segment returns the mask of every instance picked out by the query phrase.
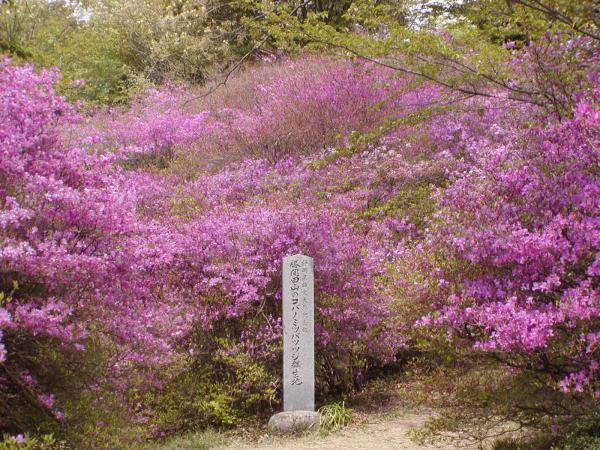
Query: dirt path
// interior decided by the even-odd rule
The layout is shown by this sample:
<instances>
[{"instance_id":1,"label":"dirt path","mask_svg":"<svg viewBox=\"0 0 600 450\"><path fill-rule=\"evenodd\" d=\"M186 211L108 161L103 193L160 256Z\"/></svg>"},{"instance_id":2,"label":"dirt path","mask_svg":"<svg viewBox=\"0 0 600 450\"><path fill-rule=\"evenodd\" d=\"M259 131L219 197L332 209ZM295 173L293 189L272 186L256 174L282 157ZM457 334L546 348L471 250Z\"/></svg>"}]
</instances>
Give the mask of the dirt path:
<instances>
[{"instance_id":1,"label":"dirt path","mask_svg":"<svg viewBox=\"0 0 600 450\"><path fill-rule=\"evenodd\" d=\"M224 448L229 449L248 450L252 449L261 450L377 450L408 450L431 449L448 450L458 448L454 445L443 446L425 446L417 444L408 437L408 430L421 426L429 417L427 413L407 414L389 417L379 416L357 425L353 425L341 431L324 435L317 433L295 438L282 438L266 436L258 442L252 443L241 441L232 441Z\"/></svg>"}]
</instances>

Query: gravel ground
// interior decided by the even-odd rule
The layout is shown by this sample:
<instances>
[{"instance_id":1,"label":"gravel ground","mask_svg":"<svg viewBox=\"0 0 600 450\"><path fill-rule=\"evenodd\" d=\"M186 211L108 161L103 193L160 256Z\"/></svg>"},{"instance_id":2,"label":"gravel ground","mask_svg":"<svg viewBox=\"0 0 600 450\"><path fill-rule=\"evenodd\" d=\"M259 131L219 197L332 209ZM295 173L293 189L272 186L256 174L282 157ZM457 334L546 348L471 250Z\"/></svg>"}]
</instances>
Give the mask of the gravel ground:
<instances>
[{"instance_id":1,"label":"gravel ground","mask_svg":"<svg viewBox=\"0 0 600 450\"><path fill-rule=\"evenodd\" d=\"M436 449L445 450L456 449L456 445L448 446L425 446L417 444L409 438L408 431L421 425L429 418L429 414L406 414L389 418L384 416L377 417L363 423L350 426L341 431L324 435L317 433L294 438L282 438L271 436L265 436L257 442L252 443L241 440L230 441L227 446L222 448L229 449L248 450L252 449L263 450L367 450L390 450L394 449L403 450Z\"/></svg>"}]
</instances>

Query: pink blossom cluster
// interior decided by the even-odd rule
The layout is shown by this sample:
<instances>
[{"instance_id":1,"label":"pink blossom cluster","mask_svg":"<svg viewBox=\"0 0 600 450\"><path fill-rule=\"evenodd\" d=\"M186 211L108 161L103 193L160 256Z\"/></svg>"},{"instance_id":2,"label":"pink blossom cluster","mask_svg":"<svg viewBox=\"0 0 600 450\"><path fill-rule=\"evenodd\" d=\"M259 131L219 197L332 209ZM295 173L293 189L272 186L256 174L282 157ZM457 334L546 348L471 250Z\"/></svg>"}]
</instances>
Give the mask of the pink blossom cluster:
<instances>
[{"instance_id":1,"label":"pink blossom cluster","mask_svg":"<svg viewBox=\"0 0 600 450\"><path fill-rule=\"evenodd\" d=\"M439 125L434 131L441 149L456 157L456 167L449 172L449 186L436 194L438 226L431 227L424 242L415 247L417 253L444 251L443 264L430 266L437 287L422 297L429 312L422 324L444 325L449 332L472 343L475 349L502 354L514 362L524 357L528 366L559 374L563 377L561 387L579 392L588 389L597 396L600 388L597 370L600 354L598 335L600 328L600 175L600 83L595 91L580 98L572 118L542 126L536 124L536 111L517 105L505 104L500 110L494 102L475 101L482 107L477 114L467 111Z\"/></svg>"},{"instance_id":2,"label":"pink blossom cluster","mask_svg":"<svg viewBox=\"0 0 600 450\"><path fill-rule=\"evenodd\" d=\"M33 344L49 342L62 352L85 353L90 340L111 349L105 380L125 390L133 378L150 387L167 363L193 360L223 371L217 360L240 353L278 373L281 333L281 258L301 252L315 258L317 372L326 383L349 378L358 383L367 368L392 362L407 346L407 332L414 324L398 305L404 302L420 314L419 323L465 341L473 351L498 353L511 360L543 361L539 368L561 374L559 387L566 391L597 392L600 336L600 172L600 83L590 69L570 118L544 115L544 110L504 99L461 98L434 85L399 76L389 70L365 63L309 57L250 69L223 92L203 97L182 85L150 91L127 109L100 113L82 125L81 117L51 89L56 73L12 66L7 59L0 64L0 293L0 396L24 387L34 393L41 407L64 419L59 397L29 363ZM153 167L121 164L128 159L167 154L167 163ZM225 333L228 343L208 354L198 340ZM352 132L372 133L368 139L356 142L347 137ZM583 87L596 83L595 94Z\"/></svg>"},{"instance_id":3,"label":"pink blossom cluster","mask_svg":"<svg viewBox=\"0 0 600 450\"><path fill-rule=\"evenodd\" d=\"M95 121L101 123L101 130L85 130L102 134L102 145L110 147L121 156L126 156L132 154L148 154L164 152L176 146L188 146L206 136L216 124L209 122L207 110L194 113L186 111L183 104L185 92L185 86L165 86L162 90L152 89L148 90L143 97L139 97L130 105L126 111L115 109L96 115ZM124 116L130 119L124 121Z\"/></svg>"},{"instance_id":4,"label":"pink blossom cluster","mask_svg":"<svg viewBox=\"0 0 600 450\"><path fill-rule=\"evenodd\" d=\"M272 65L253 67L242 75L243 80L234 80L229 84L237 84L232 95L226 94L229 85L221 91L198 93L183 85L167 85L158 90L149 90L125 111L115 110L96 115L92 123L97 127L85 131L101 135L103 144L119 150L122 155L141 153L157 153L177 147L197 153L202 158L228 161L249 158L264 158L272 162L294 155L309 154L340 141L340 137L354 131L366 132L379 125L386 119L395 117L401 109L406 112L408 105L406 101L401 102L396 98L408 82L407 78L396 76L392 71L360 62L338 61L314 57L307 57L300 60L285 60Z\"/></svg>"},{"instance_id":5,"label":"pink blossom cluster","mask_svg":"<svg viewBox=\"0 0 600 450\"><path fill-rule=\"evenodd\" d=\"M34 364L36 343L49 343L62 352L83 352L89 338L119 344L119 349L109 364L116 378L134 362L158 364L168 360L170 335L162 333L159 325L178 309L155 308L155 288L163 283L153 273L163 262L146 245L153 245L151 239L142 239L160 232L156 224L140 221L136 211L139 188L128 185L129 179L114 163L114 156L91 151L84 142L68 147L60 134L61 129L74 125L78 118L73 108L53 92L52 84L58 75L51 71L36 72L31 66L13 66L7 58L0 61L0 290L0 395L3 402L36 392L40 407L53 410L58 419L63 413L58 411L46 380L16 382L19 373L28 373L27 379L34 379L44 363Z\"/></svg>"},{"instance_id":6,"label":"pink blossom cluster","mask_svg":"<svg viewBox=\"0 0 600 450\"><path fill-rule=\"evenodd\" d=\"M316 171L308 163L327 157L332 151L309 146L290 153L256 153L255 158L229 164L221 170L197 175L192 179L140 169L124 170L118 162L132 154L154 154L177 147L190 149L198 158L211 157L207 142L237 146L232 152L245 148L237 144L241 132L244 142L260 144L271 135L295 134L292 145L302 144L302 135L315 131L319 136L335 136L375 124L398 107L412 112L417 96L411 92L403 102L394 98L388 111L381 104L391 86L399 87L407 81L392 79L388 73L344 62L316 75L294 63L285 65L286 77L256 86L260 102L234 108L204 108L198 113L184 107L185 94L181 86L150 92L129 110L98 115L93 128L51 90L55 72L36 73L30 66L17 67L3 59L1 69L1 223L0 275L5 299L0 306L0 388L7 396L24 387L37 393L40 408L51 409L56 417L64 417L50 386L28 362L36 342L53 342L59 351L85 353L90 338L113 349L106 373L113 386L128 388L127 372L144 367L144 373L160 372L160 367L178 357L176 348L197 331L209 332L225 323L244 323L261 313L255 334L242 330L237 334L238 349L266 362L278 359L273 343L281 337L280 267L283 256L301 251L314 257L317 265L318 305L317 344L322 355L365 358L382 363L393 360L405 344L392 317L391 298L380 293L376 280L384 272L385 250L381 226L353 220L357 212L391 195L393 171L403 175L420 173L384 146ZM377 185L372 169L378 161L387 166L390 179L371 191L369 184ZM30 383L9 383L12 374L25 374ZM296 118L312 119L299 128ZM427 102L438 94L421 96Z\"/></svg>"},{"instance_id":7,"label":"pink blossom cluster","mask_svg":"<svg viewBox=\"0 0 600 450\"><path fill-rule=\"evenodd\" d=\"M186 186L187 191L182 193L197 206L198 213L183 225L188 251L177 270L184 280L179 286L199 298L220 297L222 302L197 305L197 315L208 330L215 321L254 315L258 307L268 314L268 323L281 316L281 262L284 256L299 253L311 255L315 261L318 292L317 311L317 341L323 353L329 345L334 351L348 350L358 342L364 342L368 354L382 361L393 359L402 339L373 339L375 331L385 326L385 319L392 314L388 300L377 293L375 279L383 268L368 257L381 246L374 235L367 234L351 221L353 209L365 205L364 192L356 192L357 199L351 199L352 194L337 198L351 207L343 210L331 199L325 202L316 198L319 193L309 191L321 183L326 185L323 175L315 173L297 159L286 159L273 166L264 160L248 162L200 179Z\"/></svg>"}]
</instances>

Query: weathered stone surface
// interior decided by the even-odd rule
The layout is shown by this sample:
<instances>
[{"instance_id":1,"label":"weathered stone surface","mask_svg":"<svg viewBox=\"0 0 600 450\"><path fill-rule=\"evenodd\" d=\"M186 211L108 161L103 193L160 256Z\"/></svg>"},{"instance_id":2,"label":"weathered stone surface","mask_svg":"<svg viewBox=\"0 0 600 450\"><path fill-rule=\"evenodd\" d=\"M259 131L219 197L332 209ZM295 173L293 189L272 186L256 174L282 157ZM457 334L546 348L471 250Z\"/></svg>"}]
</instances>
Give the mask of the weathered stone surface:
<instances>
[{"instance_id":1,"label":"weathered stone surface","mask_svg":"<svg viewBox=\"0 0 600 450\"><path fill-rule=\"evenodd\" d=\"M283 320L284 336L283 375L284 411L314 411L315 374L314 369L314 281L313 258L299 254L283 258Z\"/></svg>"},{"instance_id":2,"label":"weathered stone surface","mask_svg":"<svg viewBox=\"0 0 600 450\"><path fill-rule=\"evenodd\" d=\"M320 423L320 413L313 411L286 411L273 415L270 419L268 425L268 430L273 433L284 434L292 434L307 431L313 431L318 430Z\"/></svg>"},{"instance_id":3,"label":"weathered stone surface","mask_svg":"<svg viewBox=\"0 0 600 450\"><path fill-rule=\"evenodd\" d=\"M276 414L269 421L268 428L270 432L282 434L291 434L318 429L320 424L320 414L314 411L314 273L312 258L302 255L292 255L284 258L282 275L283 289L283 342L284 346L283 369L284 412Z\"/></svg>"}]
</instances>

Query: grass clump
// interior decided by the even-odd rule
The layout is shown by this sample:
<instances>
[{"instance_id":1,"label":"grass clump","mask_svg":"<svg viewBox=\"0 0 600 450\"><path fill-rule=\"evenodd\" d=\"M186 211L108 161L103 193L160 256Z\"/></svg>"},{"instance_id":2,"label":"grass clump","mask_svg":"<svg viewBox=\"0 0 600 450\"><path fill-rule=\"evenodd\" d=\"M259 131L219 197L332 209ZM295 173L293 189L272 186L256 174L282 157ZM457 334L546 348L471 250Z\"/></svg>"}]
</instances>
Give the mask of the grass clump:
<instances>
[{"instance_id":1,"label":"grass clump","mask_svg":"<svg viewBox=\"0 0 600 450\"><path fill-rule=\"evenodd\" d=\"M347 407L344 401L323 406L318 410L321 416L320 423L320 427L321 431L335 431L345 427L350 423L352 415L352 409Z\"/></svg>"}]
</instances>

